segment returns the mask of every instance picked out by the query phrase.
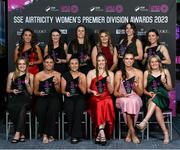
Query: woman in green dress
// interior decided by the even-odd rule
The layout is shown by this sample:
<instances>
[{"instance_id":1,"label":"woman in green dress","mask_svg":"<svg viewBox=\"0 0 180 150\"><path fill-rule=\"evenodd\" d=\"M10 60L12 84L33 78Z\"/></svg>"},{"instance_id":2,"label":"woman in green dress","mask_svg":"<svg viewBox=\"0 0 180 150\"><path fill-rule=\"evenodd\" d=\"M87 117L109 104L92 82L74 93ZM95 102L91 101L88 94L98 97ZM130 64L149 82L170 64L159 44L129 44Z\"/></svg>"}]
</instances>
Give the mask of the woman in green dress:
<instances>
[{"instance_id":1,"label":"woman in green dress","mask_svg":"<svg viewBox=\"0 0 180 150\"><path fill-rule=\"evenodd\" d=\"M141 123L136 125L140 130L144 130L146 127L148 123L148 121L154 112L155 112L156 118L162 130L164 135L164 139L163 143L166 144L170 143L169 142L169 134L164 122L164 120L162 112L168 110L169 104L169 102L168 91L172 89L171 77L169 72L167 69L163 69L161 59L156 55L152 56L151 55L148 61L148 71L147 69L144 73L144 95L145 93L147 100L148 98L148 108L147 113L145 117Z\"/></svg>"}]
</instances>

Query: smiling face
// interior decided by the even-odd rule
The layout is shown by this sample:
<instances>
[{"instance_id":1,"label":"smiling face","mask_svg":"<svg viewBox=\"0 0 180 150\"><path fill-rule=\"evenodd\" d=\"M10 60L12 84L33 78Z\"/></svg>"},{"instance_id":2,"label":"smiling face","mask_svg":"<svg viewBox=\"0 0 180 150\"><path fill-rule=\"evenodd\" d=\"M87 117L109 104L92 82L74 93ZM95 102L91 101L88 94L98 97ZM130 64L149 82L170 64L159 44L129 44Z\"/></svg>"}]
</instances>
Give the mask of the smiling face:
<instances>
[{"instance_id":1,"label":"smiling face","mask_svg":"<svg viewBox=\"0 0 180 150\"><path fill-rule=\"evenodd\" d=\"M24 59L20 59L17 63L17 69L21 72L25 72L27 68L27 65L25 60Z\"/></svg>"},{"instance_id":2,"label":"smiling face","mask_svg":"<svg viewBox=\"0 0 180 150\"><path fill-rule=\"evenodd\" d=\"M126 67L132 67L134 62L134 58L133 54L125 54L124 59L123 60Z\"/></svg>"},{"instance_id":3,"label":"smiling face","mask_svg":"<svg viewBox=\"0 0 180 150\"><path fill-rule=\"evenodd\" d=\"M58 43L60 39L61 35L57 32L52 32L51 37L53 42Z\"/></svg>"},{"instance_id":4,"label":"smiling face","mask_svg":"<svg viewBox=\"0 0 180 150\"><path fill-rule=\"evenodd\" d=\"M79 63L78 59L74 58L75 59L71 59L69 63L69 67L71 71L75 72L78 71L79 67Z\"/></svg>"},{"instance_id":5,"label":"smiling face","mask_svg":"<svg viewBox=\"0 0 180 150\"><path fill-rule=\"evenodd\" d=\"M101 56L98 56L97 61L97 67L100 69L105 69L107 61L106 61L105 57Z\"/></svg>"},{"instance_id":6,"label":"smiling face","mask_svg":"<svg viewBox=\"0 0 180 150\"><path fill-rule=\"evenodd\" d=\"M32 39L32 33L29 31L25 31L22 37L23 37L25 43L30 43Z\"/></svg>"},{"instance_id":7,"label":"smiling face","mask_svg":"<svg viewBox=\"0 0 180 150\"><path fill-rule=\"evenodd\" d=\"M103 32L100 34L100 39L101 43L108 43L109 41L109 35L107 33Z\"/></svg>"},{"instance_id":8,"label":"smiling face","mask_svg":"<svg viewBox=\"0 0 180 150\"><path fill-rule=\"evenodd\" d=\"M79 26L81 27L78 27L76 33L77 31L76 35L77 33L77 38L84 38L85 36L85 28L83 26Z\"/></svg>"},{"instance_id":9,"label":"smiling face","mask_svg":"<svg viewBox=\"0 0 180 150\"><path fill-rule=\"evenodd\" d=\"M150 67L152 70L156 70L160 68L160 64L159 60L155 57L151 58L149 63Z\"/></svg>"},{"instance_id":10,"label":"smiling face","mask_svg":"<svg viewBox=\"0 0 180 150\"><path fill-rule=\"evenodd\" d=\"M148 41L152 44L157 44L159 37L155 32L149 32L148 35Z\"/></svg>"},{"instance_id":11,"label":"smiling face","mask_svg":"<svg viewBox=\"0 0 180 150\"><path fill-rule=\"evenodd\" d=\"M126 32L127 36L133 36L135 32L131 25L129 24L127 24L126 27Z\"/></svg>"},{"instance_id":12,"label":"smiling face","mask_svg":"<svg viewBox=\"0 0 180 150\"><path fill-rule=\"evenodd\" d=\"M53 70L54 64L54 62L52 58L47 58L46 60L45 58L43 65L44 63L44 69L48 71L49 71Z\"/></svg>"}]
</instances>

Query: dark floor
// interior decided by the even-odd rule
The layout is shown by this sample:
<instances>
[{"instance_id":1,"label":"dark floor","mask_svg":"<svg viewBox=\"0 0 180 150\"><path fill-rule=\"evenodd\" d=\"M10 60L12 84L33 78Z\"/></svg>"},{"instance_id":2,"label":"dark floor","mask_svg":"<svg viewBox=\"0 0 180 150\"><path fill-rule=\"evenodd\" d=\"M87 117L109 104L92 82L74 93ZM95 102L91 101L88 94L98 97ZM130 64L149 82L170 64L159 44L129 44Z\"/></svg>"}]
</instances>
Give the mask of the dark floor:
<instances>
[{"instance_id":1,"label":"dark floor","mask_svg":"<svg viewBox=\"0 0 180 150\"><path fill-rule=\"evenodd\" d=\"M117 139L108 141L107 145L105 146L96 145L92 140L83 140L79 143L74 145L69 143L69 139L57 141L59 140L57 140L51 143L47 144L42 144L41 140L39 138L38 140L32 139L31 141L27 140L28 141L24 143L12 144L8 141L5 140L5 126L3 122L4 121L1 121L0 126L0 149L180 149L180 115L178 114L176 118L173 118L173 139L168 145L164 145L162 141L163 136L161 131L158 126L159 125L153 125L153 126L150 130L150 138L151 139L147 140L146 139L142 140L140 144L126 143L125 143L123 139L119 140Z\"/></svg>"}]
</instances>

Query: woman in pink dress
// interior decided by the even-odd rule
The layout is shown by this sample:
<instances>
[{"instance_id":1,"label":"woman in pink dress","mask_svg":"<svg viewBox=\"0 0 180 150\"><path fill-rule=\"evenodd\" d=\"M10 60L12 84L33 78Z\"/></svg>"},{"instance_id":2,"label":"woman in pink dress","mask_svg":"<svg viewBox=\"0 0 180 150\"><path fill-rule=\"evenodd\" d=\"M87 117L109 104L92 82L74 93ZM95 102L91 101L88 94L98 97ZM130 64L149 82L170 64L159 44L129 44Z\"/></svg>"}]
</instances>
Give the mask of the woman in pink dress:
<instances>
[{"instance_id":1,"label":"woman in pink dress","mask_svg":"<svg viewBox=\"0 0 180 150\"><path fill-rule=\"evenodd\" d=\"M90 70L87 76L87 92L91 94L91 96L89 100L88 111L92 119L94 126L94 131L98 130L95 142L97 144L105 145L106 143L106 138L110 138L112 135L114 124L115 117L113 103L111 95L113 93L114 89L114 75L112 71L107 70L107 61L105 57L102 53L97 54L96 63L96 69Z\"/></svg>"},{"instance_id":2,"label":"woman in pink dress","mask_svg":"<svg viewBox=\"0 0 180 150\"><path fill-rule=\"evenodd\" d=\"M115 75L115 86L114 95L117 97L116 102L116 107L120 109L123 113L124 120L128 127L128 131L127 136L125 140L127 142L131 142L138 144L140 143L140 141L137 136L135 132L134 126L136 123L138 116L138 114L142 105L142 101L140 97L143 93L143 75L142 71L133 67L132 68L134 61L134 57L133 53L129 52L126 52L123 59L123 68L122 66L121 70L117 71Z\"/></svg>"}]
</instances>

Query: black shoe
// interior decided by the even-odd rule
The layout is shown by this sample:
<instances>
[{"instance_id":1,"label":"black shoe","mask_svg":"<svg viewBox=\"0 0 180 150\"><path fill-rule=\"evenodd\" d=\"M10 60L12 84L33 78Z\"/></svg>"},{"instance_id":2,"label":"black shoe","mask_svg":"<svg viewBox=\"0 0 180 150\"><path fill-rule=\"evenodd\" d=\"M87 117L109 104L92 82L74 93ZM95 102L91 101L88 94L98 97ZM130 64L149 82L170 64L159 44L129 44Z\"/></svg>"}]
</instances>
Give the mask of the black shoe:
<instances>
[{"instance_id":1,"label":"black shoe","mask_svg":"<svg viewBox=\"0 0 180 150\"><path fill-rule=\"evenodd\" d=\"M15 144L19 142L19 139L13 139L12 138L11 143Z\"/></svg>"},{"instance_id":2,"label":"black shoe","mask_svg":"<svg viewBox=\"0 0 180 150\"><path fill-rule=\"evenodd\" d=\"M79 141L79 139L77 138L72 138L71 140L71 144L77 144Z\"/></svg>"},{"instance_id":3,"label":"black shoe","mask_svg":"<svg viewBox=\"0 0 180 150\"><path fill-rule=\"evenodd\" d=\"M20 137L19 142L25 142L26 141L25 138L21 138Z\"/></svg>"},{"instance_id":4,"label":"black shoe","mask_svg":"<svg viewBox=\"0 0 180 150\"><path fill-rule=\"evenodd\" d=\"M105 137L101 137L101 141L100 142L102 146L105 146L107 142Z\"/></svg>"},{"instance_id":5,"label":"black shoe","mask_svg":"<svg viewBox=\"0 0 180 150\"><path fill-rule=\"evenodd\" d=\"M101 138L102 137L97 136L95 140L95 144L101 144L101 140L100 142Z\"/></svg>"}]
</instances>

